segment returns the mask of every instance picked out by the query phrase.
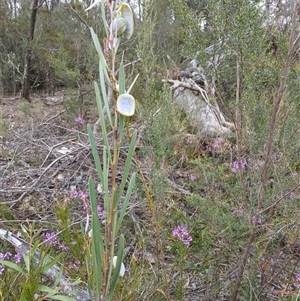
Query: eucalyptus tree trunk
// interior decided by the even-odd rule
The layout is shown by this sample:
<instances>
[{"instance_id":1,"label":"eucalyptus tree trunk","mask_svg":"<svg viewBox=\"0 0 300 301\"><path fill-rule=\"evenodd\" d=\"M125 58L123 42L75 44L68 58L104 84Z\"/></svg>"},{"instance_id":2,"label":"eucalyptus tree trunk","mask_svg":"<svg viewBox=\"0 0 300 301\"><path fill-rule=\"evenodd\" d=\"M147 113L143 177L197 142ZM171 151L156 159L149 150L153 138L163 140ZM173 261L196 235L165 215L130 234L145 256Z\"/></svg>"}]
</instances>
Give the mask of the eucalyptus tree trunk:
<instances>
[{"instance_id":1,"label":"eucalyptus tree trunk","mask_svg":"<svg viewBox=\"0 0 300 301\"><path fill-rule=\"evenodd\" d=\"M30 91L30 73L31 67L32 51L31 47L32 41L34 37L34 33L36 20L37 11L39 7L39 0L32 0L30 19L30 24L27 39L27 45L25 53L24 71L23 75L23 79L21 97L29 101L30 101L29 93Z\"/></svg>"}]
</instances>

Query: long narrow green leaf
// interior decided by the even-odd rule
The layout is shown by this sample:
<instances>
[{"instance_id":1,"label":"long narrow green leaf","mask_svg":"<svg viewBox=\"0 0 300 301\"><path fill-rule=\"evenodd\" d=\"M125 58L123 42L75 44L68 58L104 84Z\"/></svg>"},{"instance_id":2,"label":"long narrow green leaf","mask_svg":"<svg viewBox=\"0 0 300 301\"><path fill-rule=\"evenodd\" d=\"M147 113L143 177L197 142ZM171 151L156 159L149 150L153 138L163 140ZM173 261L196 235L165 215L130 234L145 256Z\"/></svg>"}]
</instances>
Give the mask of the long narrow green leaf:
<instances>
[{"instance_id":1,"label":"long narrow green leaf","mask_svg":"<svg viewBox=\"0 0 300 301\"><path fill-rule=\"evenodd\" d=\"M37 242L36 240L31 248L31 253L34 254L35 252L39 252L38 249L39 245L39 241L37 239Z\"/></svg>"},{"instance_id":2,"label":"long narrow green leaf","mask_svg":"<svg viewBox=\"0 0 300 301\"><path fill-rule=\"evenodd\" d=\"M107 64L103 53L102 48L99 41L98 37L94 31L92 27L90 27L91 36L96 49L99 55L99 60L102 66L103 66L105 78L109 81L109 78L107 70L108 70Z\"/></svg>"},{"instance_id":3,"label":"long narrow green leaf","mask_svg":"<svg viewBox=\"0 0 300 301\"><path fill-rule=\"evenodd\" d=\"M99 71L100 85L103 99L106 111L111 127L113 127L111 115L109 104L106 91L104 76L104 73L102 64L99 61Z\"/></svg>"},{"instance_id":4,"label":"long narrow green leaf","mask_svg":"<svg viewBox=\"0 0 300 301\"><path fill-rule=\"evenodd\" d=\"M106 18L105 12L106 12L104 0L101 0L101 17L104 24L105 32L107 38L108 36L108 24Z\"/></svg>"},{"instance_id":5,"label":"long narrow green leaf","mask_svg":"<svg viewBox=\"0 0 300 301\"><path fill-rule=\"evenodd\" d=\"M121 62L119 70L119 91L120 95L126 93L125 86L125 75L124 66L123 62ZM123 139L124 127L124 116L120 114L119 117L119 140L121 143Z\"/></svg>"},{"instance_id":6,"label":"long narrow green leaf","mask_svg":"<svg viewBox=\"0 0 300 301\"><path fill-rule=\"evenodd\" d=\"M30 236L28 232L28 228L21 224L22 232L23 230L23 235L25 239L25 240L29 241L30 240Z\"/></svg>"},{"instance_id":7,"label":"long narrow green leaf","mask_svg":"<svg viewBox=\"0 0 300 301\"><path fill-rule=\"evenodd\" d=\"M101 183L102 185L104 181L103 174L103 173L97 148L94 137L93 132L90 125L88 125L87 128L89 139L91 146L92 152L96 167L97 173L98 171L98 176Z\"/></svg>"},{"instance_id":8,"label":"long narrow green leaf","mask_svg":"<svg viewBox=\"0 0 300 301\"><path fill-rule=\"evenodd\" d=\"M130 93L131 89L132 89L136 81L139 76L139 75L138 73L134 80L131 84L127 91L127 93Z\"/></svg>"},{"instance_id":9,"label":"long narrow green leaf","mask_svg":"<svg viewBox=\"0 0 300 301\"><path fill-rule=\"evenodd\" d=\"M63 272L63 265L61 265L60 268L59 273L58 271L57 278L56 277L55 281L53 285L55 288L59 283L59 282L61 279Z\"/></svg>"},{"instance_id":10,"label":"long narrow green leaf","mask_svg":"<svg viewBox=\"0 0 300 301\"><path fill-rule=\"evenodd\" d=\"M37 290L43 292L45 292L51 294L50 296L48 296L46 297L51 297L51 296L52 295L54 295L58 292L53 289L47 286L39 284L37 284L36 287Z\"/></svg>"},{"instance_id":11,"label":"long narrow green leaf","mask_svg":"<svg viewBox=\"0 0 300 301\"><path fill-rule=\"evenodd\" d=\"M109 143L107 133L105 121L104 117L102 104L100 94L99 87L97 83L98 82L94 82L95 91L96 95L96 99L99 113L100 123L103 136L103 138L109 157L110 162L111 160L111 156Z\"/></svg>"},{"instance_id":12,"label":"long narrow green leaf","mask_svg":"<svg viewBox=\"0 0 300 301\"><path fill-rule=\"evenodd\" d=\"M131 141L128 152L127 158L125 164L123 175L120 186L117 199L120 200L123 193L124 188L126 183L130 168L134 151L135 149L135 145L137 136L137 132L135 131L132 136Z\"/></svg>"},{"instance_id":13,"label":"long narrow green leaf","mask_svg":"<svg viewBox=\"0 0 300 301\"><path fill-rule=\"evenodd\" d=\"M124 237L122 234L119 239L118 247L117 260L116 267L115 267L112 280L109 294L107 298L107 301L111 301L115 290L120 271L123 258L124 248Z\"/></svg>"},{"instance_id":14,"label":"long narrow green leaf","mask_svg":"<svg viewBox=\"0 0 300 301\"><path fill-rule=\"evenodd\" d=\"M63 255L62 253L60 254L49 262L44 265L42 265L41 270L40 268L41 272L44 272L48 270L57 263L62 256Z\"/></svg>"},{"instance_id":15,"label":"long narrow green leaf","mask_svg":"<svg viewBox=\"0 0 300 301\"><path fill-rule=\"evenodd\" d=\"M29 273L30 269L30 260L29 255L25 254L22 254L23 256L24 261L26 268L26 269Z\"/></svg>"},{"instance_id":16,"label":"long narrow green leaf","mask_svg":"<svg viewBox=\"0 0 300 301\"><path fill-rule=\"evenodd\" d=\"M102 283L102 278L103 280L102 273L103 273L102 266L103 243L101 234L100 229L100 224L97 212L97 208L96 193L94 182L92 178L89 178L89 190L92 212L92 251L93 265L93 269L94 283L93 288L97 298L100 298Z\"/></svg>"},{"instance_id":17,"label":"long narrow green leaf","mask_svg":"<svg viewBox=\"0 0 300 301\"><path fill-rule=\"evenodd\" d=\"M125 86L125 75L124 66L123 62L121 62L119 70L119 93L122 94L126 93Z\"/></svg>"},{"instance_id":18,"label":"long narrow green leaf","mask_svg":"<svg viewBox=\"0 0 300 301\"><path fill-rule=\"evenodd\" d=\"M118 219L116 230L116 236L117 236L119 231L124 217L126 213L126 211L131 195L133 188L135 183L136 173L133 173L130 180L127 190L126 195L124 201L122 205L122 207L119 218Z\"/></svg>"},{"instance_id":19,"label":"long narrow green leaf","mask_svg":"<svg viewBox=\"0 0 300 301\"><path fill-rule=\"evenodd\" d=\"M108 177L109 171L109 163L107 159L107 151L105 147L104 146L103 153L103 168L104 180L103 184L104 194L104 206L105 210L107 213L111 211L110 210L109 205L110 207L109 198L108 181L109 175Z\"/></svg>"},{"instance_id":20,"label":"long narrow green leaf","mask_svg":"<svg viewBox=\"0 0 300 301\"><path fill-rule=\"evenodd\" d=\"M86 267L87 275L89 275L87 282L87 287L89 295L91 300L93 300L93 295L94 295L93 291L93 287L92 270L91 272L92 267L92 263L90 259L92 258L92 250L87 250L86 253L86 257L85 255L86 261Z\"/></svg>"},{"instance_id":21,"label":"long narrow green leaf","mask_svg":"<svg viewBox=\"0 0 300 301\"><path fill-rule=\"evenodd\" d=\"M78 285L82 283L82 280L79 278L69 284L71 285L72 286Z\"/></svg>"},{"instance_id":22,"label":"long narrow green leaf","mask_svg":"<svg viewBox=\"0 0 300 301\"><path fill-rule=\"evenodd\" d=\"M124 122L125 116L124 116L121 114L119 114L119 139L120 143L122 142L124 133Z\"/></svg>"},{"instance_id":23,"label":"long narrow green leaf","mask_svg":"<svg viewBox=\"0 0 300 301\"><path fill-rule=\"evenodd\" d=\"M15 270L16 271L22 274L23 275L25 275L25 271L18 265L14 263L8 261L2 260L0 260L0 264L4 265Z\"/></svg>"}]
</instances>

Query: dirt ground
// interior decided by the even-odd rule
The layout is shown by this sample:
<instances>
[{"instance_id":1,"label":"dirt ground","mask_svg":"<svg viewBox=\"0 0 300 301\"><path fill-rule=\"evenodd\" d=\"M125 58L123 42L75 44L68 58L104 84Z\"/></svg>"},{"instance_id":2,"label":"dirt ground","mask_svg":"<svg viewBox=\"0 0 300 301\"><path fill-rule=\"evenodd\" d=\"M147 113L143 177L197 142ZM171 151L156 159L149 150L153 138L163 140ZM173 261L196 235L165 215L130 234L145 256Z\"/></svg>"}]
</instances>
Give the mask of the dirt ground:
<instances>
[{"instance_id":1,"label":"dirt ground","mask_svg":"<svg viewBox=\"0 0 300 301\"><path fill-rule=\"evenodd\" d=\"M17 209L19 205L33 202L46 210L51 204L50 200L54 192L56 184L66 189L70 188L67 180L78 177L78 168L74 162L89 152L86 145L87 139L85 134L81 134L73 127L78 125L67 116L66 110L60 101L55 101L49 102L48 98L37 98L33 97L30 103L23 101L18 98L0 98L0 106L1 110L0 121L0 199L2 203L11 205L11 208ZM26 211L26 218L29 218L30 213L25 210L21 210L20 215L24 215ZM28 210L32 209L30 204L28 204ZM71 175L72 169L70 165L75 169ZM25 218L25 216L18 216L18 218ZM92 164L89 159L87 164Z\"/></svg>"}]
</instances>

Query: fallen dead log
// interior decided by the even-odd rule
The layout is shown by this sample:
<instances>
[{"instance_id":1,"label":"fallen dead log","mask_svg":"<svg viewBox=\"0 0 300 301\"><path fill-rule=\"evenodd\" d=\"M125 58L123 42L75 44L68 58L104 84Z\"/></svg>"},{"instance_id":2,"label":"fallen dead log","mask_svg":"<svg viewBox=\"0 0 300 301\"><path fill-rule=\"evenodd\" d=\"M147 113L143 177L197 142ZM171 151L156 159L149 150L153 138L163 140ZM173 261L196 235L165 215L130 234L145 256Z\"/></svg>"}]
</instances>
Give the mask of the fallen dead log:
<instances>
[{"instance_id":1,"label":"fallen dead log","mask_svg":"<svg viewBox=\"0 0 300 301\"><path fill-rule=\"evenodd\" d=\"M180 80L167 79L167 82L172 84L171 89L174 90L174 94L173 98L175 103L179 105L186 115L189 122L199 136L199 139L203 141L208 141L213 138L220 137L229 137L233 135L234 127L233 123L226 121L225 117L221 111L216 101L211 102L205 89L204 89L191 78L184 78Z\"/></svg>"}]
</instances>

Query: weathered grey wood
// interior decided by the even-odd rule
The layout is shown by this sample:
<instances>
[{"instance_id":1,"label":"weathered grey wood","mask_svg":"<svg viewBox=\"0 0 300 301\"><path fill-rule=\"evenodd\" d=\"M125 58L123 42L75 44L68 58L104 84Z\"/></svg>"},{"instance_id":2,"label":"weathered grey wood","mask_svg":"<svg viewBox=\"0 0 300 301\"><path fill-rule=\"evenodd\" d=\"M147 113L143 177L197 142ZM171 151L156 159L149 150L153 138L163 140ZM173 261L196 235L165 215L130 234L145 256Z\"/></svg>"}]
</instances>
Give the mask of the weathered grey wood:
<instances>
[{"instance_id":1,"label":"weathered grey wood","mask_svg":"<svg viewBox=\"0 0 300 301\"><path fill-rule=\"evenodd\" d=\"M214 95L214 87L209 85L205 76L204 71L201 67L199 68L193 66L190 69L180 72L181 78L178 80L169 79L166 81L174 85L170 88L175 91L173 98L175 103L177 103L185 113L190 124L198 135L201 140L205 141L217 137L228 137L233 135L234 127L233 123L226 121L225 117L222 112L221 112L215 98L212 103L208 97ZM204 87L201 87L201 82Z\"/></svg>"}]
</instances>

